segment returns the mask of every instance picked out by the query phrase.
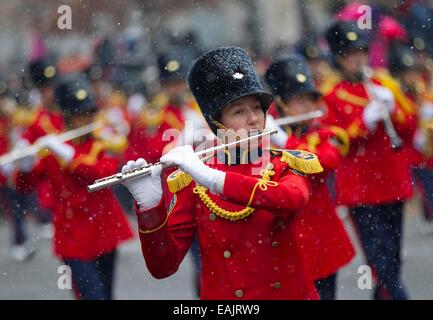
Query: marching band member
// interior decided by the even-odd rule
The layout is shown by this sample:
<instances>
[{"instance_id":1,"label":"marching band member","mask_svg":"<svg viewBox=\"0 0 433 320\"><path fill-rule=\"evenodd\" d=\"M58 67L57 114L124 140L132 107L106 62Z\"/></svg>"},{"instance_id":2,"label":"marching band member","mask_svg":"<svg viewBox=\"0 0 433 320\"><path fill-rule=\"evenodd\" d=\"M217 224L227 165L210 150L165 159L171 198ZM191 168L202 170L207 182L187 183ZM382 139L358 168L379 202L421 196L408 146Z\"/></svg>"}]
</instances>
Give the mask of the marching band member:
<instances>
[{"instance_id":1,"label":"marching band member","mask_svg":"<svg viewBox=\"0 0 433 320\"><path fill-rule=\"evenodd\" d=\"M24 148L34 143L37 139L49 134L59 133L63 128L63 121L60 110L56 104L54 96L54 83L58 77L57 70L56 61L48 56L31 62L29 65L29 72L33 83L40 93L40 104L36 106L36 113L33 121L24 131L20 140L16 141L15 148ZM52 196L52 190L50 184L46 181L40 181L36 189L37 199L39 203L39 210L38 215L45 221L41 230L41 237L51 240L53 231L51 221L51 217L54 204Z\"/></svg>"},{"instance_id":2,"label":"marching band member","mask_svg":"<svg viewBox=\"0 0 433 320\"><path fill-rule=\"evenodd\" d=\"M119 162L105 152L103 143L95 139L90 134L67 143L52 135L39 139L40 143L51 152L40 159L32 156L19 160L18 164L21 171L17 178L17 187L24 192L30 191L37 182L43 180L49 181L54 191L52 195L54 199L54 253L66 264L71 267L73 284L77 299L111 299L117 246L123 241L130 239L134 235L112 192L108 190L92 195L87 193L86 186L89 182L106 175L116 172ZM56 86L55 95L65 121L66 126L70 129L78 128L93 121L97 110L88 83L82 77L71 75Z\"/></svg>"},{"instance_id":3,"label":"marching band member","mask_svg":"<svg viewBox=\"0 0 433 320\"><path fill-rule=\"evenodd\" d=\"M291 125L288 129L288 137L286 141L286 148L291 149L295 148L310 151L318 155L325 172L309 176L311 186L310 201L296 220L296 234L300 249L305 258L307 266L322 299L335 299L337 270L349 263L354 256L354 249L340 219L338 218L328 185L328 175L339 166L342 155L347 154L349 138L342 128L335 127L322 127L317 118L300 124ZM301 56L293 55L273 61L266 74L266 79L276 98L277 107L282 117L293 116L317 110L321 107L321 94L317 91L305 60Z\"/></svg>"},{"instance_id":4,"label":"marching band member","mask_svg":"<svg viewBox=\"0 0 433 320\"><path fill-rule=\"evenodd\" d=\"M177 137L171 137L166 135L169 129L175 129L180 132L184 127L184 118L182 112L181 107L184 102L183 99L186 89L185 79L188 68L182 59L181 52L174 50L160 53L158 60L160 74L161 88L160 92L153 97L150 104L144 108L136 122L131 125L131 131L128 138L129 142L129 146L125 153L125 160L132 160L144 155L149 162L155 162L163 155L165 148Z\"/></svg>"},{"instance_id":5,"label":"marching band member","mask_svg":"<svg viewBox=\"0 0 433 320\"><path fill-rule=\"evenodd\" d=\"M393 137L385 132L385 113L388 112L397 133L406 140L413 135L413 119L409 117L403 120L398 117L402 112L391 91L381 85L376 81L366 82L361 69L368 62L368 44L363 30L358 29L356 22L336 22L328 29L326 37L335 60L343 78L324 98L328 108L327 124L339 126L346 130L350 138L350 150L337 169L335 179L337 202L348 207L352 214L353 221L358 232L369 264L377 278L377 286L375 292L375 299L404 299L408 297L400 278L400 245L402 232L403 202L412 196L412 187L407 154L404 150L394 150L390 142Z\"/></svg>"},{"instance_id":6,"label":"marching band member","mask_svg":"<svg viewBox=\"0 0 433 320\"><path fill-rule=\"evenodd\" d=\"M433 98L429 89L428 80L424 79L425 61L421 61L418 56L419 53L416 44L414 39L415 45L412 47L407 44L399 43L392 44L389 54L389 70L395 81L388 81L396 97L404 107L405 114L416 116L417 120L417 129L412 140L407 142L407 150L412 161L413 171L421 191L423 211L427 221L433 221L433 152L432 148L433 136Z\"/></svg>"},{"instance_id":7,"label":"marching band member","mask_svg":"<svg viewBox=\"0 0 433 320\"><path fill-rule=\"evenodd\" d=\"M260 175L253 170L262 168L260 161L264 159L264 152L260 156L261 144L253 142L250 148L232 148L217 154L211 163L203 164L190 145L174 148L159 160L165 166L176 166L181 169L168 175L167 181L161 179L162 165L154 166L151 175L124 182L137 202L137 216L143 255L149 270L155 278L165 278L175 273L191 245L194 235L198 235L202 261L201 299L318 299L318 294L306 269L296 241L293 219L307 204L310 192L308 181L302 173L322 171L316 155L302 151L275 150ZM188 84L210 128L218 137L217 128L223 128L222 133L243 132L243 136L265 128L265 114L272 101L272 95L264 91L254 71L251 59L245 51L237 47L221 47L203 54L191 67L188 77ZM125 174L146 164L145 160L139 159L126 164L121 171Z\"/></svg>"}]
</instances>

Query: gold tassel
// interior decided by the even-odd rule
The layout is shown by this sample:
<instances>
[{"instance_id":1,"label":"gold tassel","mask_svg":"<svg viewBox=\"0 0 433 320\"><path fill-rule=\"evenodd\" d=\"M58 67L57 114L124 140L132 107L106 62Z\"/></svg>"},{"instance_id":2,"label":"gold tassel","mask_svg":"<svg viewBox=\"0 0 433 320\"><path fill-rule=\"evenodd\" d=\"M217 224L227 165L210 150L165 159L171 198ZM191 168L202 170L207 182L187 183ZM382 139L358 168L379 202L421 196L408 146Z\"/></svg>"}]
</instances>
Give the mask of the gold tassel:
<instances>
[{"instance_id":1,"label":"gold tassel","mask_svg":"<svg viewBox=\"0 0 433 320\"><path fill-rule=\"evenodd\" d=\"M181 190L187 186L193 181L192 177L188 174L180 170L177 170L168 176L167 181L168 188L171 193L175 193Z\"/></svg>"},{"instance_id":2,"label":"gold tassel","mask_svg":"<svg viewBox=\"0 0 433 320\"><path fill-rule=\"evenodd\" d=\"M282 150L282 155L280 161L285 162L292 168L301 173L307 174L311 174L323 172L323 169L318 158L315 154L306 151L300 150Z\"/></svg>"}]
</instances>

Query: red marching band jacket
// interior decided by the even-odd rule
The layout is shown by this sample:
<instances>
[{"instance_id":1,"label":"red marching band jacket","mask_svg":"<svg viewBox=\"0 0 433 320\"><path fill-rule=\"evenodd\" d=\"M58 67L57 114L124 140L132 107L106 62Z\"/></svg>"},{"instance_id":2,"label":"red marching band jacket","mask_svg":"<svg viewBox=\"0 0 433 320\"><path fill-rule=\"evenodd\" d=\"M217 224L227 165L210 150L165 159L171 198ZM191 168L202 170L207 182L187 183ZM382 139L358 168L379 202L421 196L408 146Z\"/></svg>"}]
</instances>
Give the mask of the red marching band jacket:
<instances>
[{"instance_id":1,"label":"red marching band jacket","mask_svg":"<svg viewBox=\"0 0 433 320\"><path fill-rule=\"evenodd\" d=\"M376 131L370 133L363 120L363 113L364 109L370 101L364 83L354 83L344 80L335 86L331 92L326 95L324 99L328 107L328 114L324 123L341 127L350 135L350 150L347 156L342 159L341 164L336 170L336 194L338 203L350 206L386 204L407 199L412 196L412 182L410 174L410 159L406 147L398 151L393 150L382 123L378 124ZM391 117L397 132L404 142L411 141L416 128L416 118L412 115L405 115L400 105L396 102L394 111Z\"/></svg>"},{"instance_id":2,"label":"red marching band jacket","mask_svg":"<svg viewBox=\"0 0 433 320\"><path fill-rule=\"evenodd\" d=\"M138 158L143 158L150 163L154 163L158 161L162 155L165 146L172 142L177 137L171 137L167 135L167 132L171 132L174 130L182 131L184 125L184 121L181 110L179 107L169 105L158 110L149 109L145 109L138 120L131 125L131 130L128 138L129 144L124 156L124 161L131 160L135 160Z\"/></svg>"},{"instance_id":3,"label":"red marching band jacket","mask_svg":"<svg viewBox=\"0 0 433 320\"><path fill-rule=\"evenodd\" d=\"M296 233L299 246L313 280L318 280L326 277L334 273L340 268L350 262L355 255L355 251L347 234L342 222L338 216L335 207L335 202L331 196L328 184L328 175L337 168L341 160L341 154L348 152L348 136L341 128L333 127L329 128L323 127L309 128L305 134L298 136L291 134L288 139L286 149L302 149L315 153L319 158L324 172L308 176L311 185L310 200L306 206L296 218Z\"/></svg>"},{"instance_id":4,"label":"red marching band jacket","mask_svg":"<svg viewBox=\"0 0 433 320\"><path fill-rule=\"evenodd\" d=\"M43 180L48 181L52 187L53 207L53 221L55 229L54 240L54 251L57 256L64 259L76 259L91 260L102 254L110 252L117 247L119 243L133 237L133 233L112 191L107 189L90 194L87 190L87 186L96 180L116 173L118 166L118 161L104 153L103 144L92 138L88 138L84 143L72 144L76 151L73 161L68 165L64 165L51 154L41 159L34 169L29 173L19 173L16 181L17 189L23 192L31 191L33 187Z\"/></svg>"},{"instance_id":5,"label":"red marching band jacket","mask_svg":"<svg viewBox=\"0 0 433 320\"><path fill-rule=\"evenodd\" d=\"M0 114L0 155L1 155L5 154L8 150L9 146L8 129L8 118L5 116ZM0 170L0 187L5 186L6 184L6 178L2 173Z\"/></svg>"},{"instance_id":6,"label":"red marching band jacket","mask_svg":"<svg viewBox=\"0 0 433 320\"><path fill-rule=\"evenodd\" d=\"M25 139L31 144L32 144L39 138L49 134L58 134L62 130L63 126L63 120L62 116L60 112L54 112L46 110L42 107L37 113L35 119L25 130L22 136ZM52 209L54 205L52 195L52 190L49 182L45 180L41 180L36 187L39 205L44 208Z\"/></svg>"},{"instance_id":7,"label":"red marching band jacket","mask_svg":"<svg viewBox=\"0 0 433 320\"><path fill-rule=\"evenodd\" d=\"M156 216L163 226L149 233L140 233L142 252L148 268L152 275L157 278L168 277L177 271L189 248L196 233L200 244L202 260L202 272L201 299L318 299L319 297L307 270L297 244L293 220L299 211L305 207L310 193L308 179L294 173L281 156L272 156L268 169L261 172L262 176L252 175L254 164L229 165L216 163L209 166L227 173L222 194L216 196L193 181L173 193L168 190L171 181L176 180L179 171L172 172L163 188L163 198L158 206L143 213L137 212L140 230L147 230L143 217ZM233 220L229 219L234 215L238 216Z\"/></svg>"}]
</instances>

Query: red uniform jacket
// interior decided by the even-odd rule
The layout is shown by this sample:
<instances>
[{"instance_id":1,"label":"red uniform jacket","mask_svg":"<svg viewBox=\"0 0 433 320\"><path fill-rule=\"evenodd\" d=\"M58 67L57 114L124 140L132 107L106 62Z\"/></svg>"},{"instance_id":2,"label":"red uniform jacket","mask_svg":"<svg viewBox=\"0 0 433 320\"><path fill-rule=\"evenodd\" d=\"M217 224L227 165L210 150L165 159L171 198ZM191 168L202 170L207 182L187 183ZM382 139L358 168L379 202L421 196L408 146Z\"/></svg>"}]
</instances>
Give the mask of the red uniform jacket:
<instances>
[{"instance_id":1,"label":"red uniform jacket","mask_svg":"<svg viewBox=\"0 0 433 320\"><path fill-rule=\"evenodd\" d=\"M8 128L8 119L6 116L0 115L0 155L2 155L7 152L9 147ZM0 187L5 185L6 183L6 177L4 177L0 170Z\"/></svg>"},{"instance_id":2,"label":"red uniform jacket","mask_svg":"<svg viewBox=\"0 0 433 320\"><path fill-rule=\"evenodd\" d=\"M157 111L145 109L140 119L136 123L131 126L131 130L128 138L129 142L129 146L125 153L124 160L135 160L138 158L144 158L149 163L154 163L158 161L162 155L163 150L166 145L174 141L177 137L170 137L171 131L168 129L176 129L179 134L184 127L184 119L180 108L175 106L168 106Z\"/></svg>"},{"instance_id":3,"label":"red uniform jacket","mask_svg":"<svg viewBox=\"0 0 433 320\"><path fill-rule=\"evenodd\" d=\"M62 130L63 126L63 120L62 116L60 112L54 112L43 109L40 109L35 118L34 122L27 128L23 134L23 138L29 141L30 144L32 144L39 138L46 135L51 134L57 134ZM53 209L54 201L51 195L53 193L50 184L45 180L41 180L36 187L38 197L40 206L44 208Z\"/></svg>"},{"instance_id":4,"label":"red uniform jacket","mask_svg":"<svg viewBox=\"0 0 433 320\"><path fill-rule=\"evenodd\" d=\"M309 195L308 180L291 172L287 164L281 161L281 157L277 156L272 159L275 174L270 182L276 181L276 185L257 187L250 206L257 210L245 218L233 222L213 213L196 192L194 181L173 195L164 189L163 199L159 206L144 213L137 212L140 228L145 229L141 219L148 213L158 216L162 222L168 214L168 222L162 229L146 234L140 233L143 254L148 268L152 275L157 278L167 277L176 272L185 255L190 247L195 233L197 233L202 257L202 272L201 299L318 299L318 294L304 265L304 261L297 246L293 218L307 203ZM232 165L214 164L210 166L227 173L222 195L206 193L217 206L230 211L237 211L245 208L258 181L257 176L251 176L252 164Z\"/></svg>"},{"instance_id":5,"label":"red uniform jacket","mask_svg":"<svg viewBox=\"0 0 433 320\"><path fill-rule=\"evenodd\" d=\"M392 149L388 138L385 133L383 124L379 123L375 132L369 132L363 120L363 111L369 101L365 87L363 83L354 83L344 80L336 85L332 91L324 97L329 110L326 122L344 128L350 136L350 153L342 159L341 165L336 169L336 185L337 199L340 204L351 206L384 204L406 199L412 195L412 186L409 168L410 161L404 148L397 152ZM402 118L401 107L396 103L393 122L399 135L406 141L410 140L413 135L415 118L409 116Z\"/></svg>"},{"instance_id":6,"label":"red uniform jacket","mask_svg":"<svg viewBox=\"0 0 433 320\"><path fill-rule=\"evenodd\" d=\"M329 173L337 168L341 159L340 151L336 148L337 138L334 132L328 128L311 128L309 131L299 137L294 134L290 135L287 144L287 149L303 149L315 153L319 158L324 169L323 173L308 176L311 184L310 200L296 220L296 230L297 240L313 280L319 280L334 273L340 268L348 263L354 257L355 253L354 249L342 223L337 214L335 208L335 203L331 197L328 185L328 177Z\"/></svg>"},{"instance_id":7,"label":"red uniform jacket","mask_svg":"<svg viewBox=\"0 0 433 320\"><path fill-rule=\"evenodd\" d=\"M107 189L89 194L86 187L95 180L115 173L118 166L118 161L107 156L102 148L102 144L92 139L88 139L85 143L74 145L76 152L74 159L70 165L63 167L55 157L50 155L42 159L32 172L26 174L20 173L17 179L17 188L22 191L30 191L29 186L36 185L40 181L46 179L55 191L52 195L54 202L53 213L55 232L53 241L55 254L61 258L90 260L102 254L110 252L117 247L120 242L132 238L133 233L112 191Z\"/></svg>"}]
</instances>

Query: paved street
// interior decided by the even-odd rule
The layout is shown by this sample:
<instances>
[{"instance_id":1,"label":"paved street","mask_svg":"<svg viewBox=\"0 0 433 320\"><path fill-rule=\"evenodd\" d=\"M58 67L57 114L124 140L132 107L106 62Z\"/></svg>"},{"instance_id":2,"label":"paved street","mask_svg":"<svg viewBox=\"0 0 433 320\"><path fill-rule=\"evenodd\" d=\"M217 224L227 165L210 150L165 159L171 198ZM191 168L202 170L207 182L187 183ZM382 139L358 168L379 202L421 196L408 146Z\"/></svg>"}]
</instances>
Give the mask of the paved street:
<instances>
[{"instance_id":1,"label":"paved street","mask_svg":"<svg viewBox=\"0 0 433 320\"><path fill-rule=\"evenodd\" d=\"M59 261L52 256L50 240L37 240L37 229L32 220L29 220L30 232L33 237L38 248L37 253L32 260L25 263L12 262L8 254L10 233L9 227L5 221L1 219L0 226L0 299L73 299L70 290L60 290L57 286ZM115 299L194 299L192 273L191 269L192 261L190 256L183 262L179 271L173 276L164 280L157 280L152 278L145 267L138 240L126 244L121 247L117 267L117 274L115 286ZM418 201L412 201L406 208L405 224L403 277L412 299L433 299L433 233L426 233L421 230L424 223L418 213ZM371 292L367 290L361 290L357 288L357 280L360 275L357 272L358 267L363 264L363 258L358 249L358 254L351 264L342 270L339 276L338 299L369 299ZM348 226L351 233L350 223Z\"/></svg>"}]
</instances>

